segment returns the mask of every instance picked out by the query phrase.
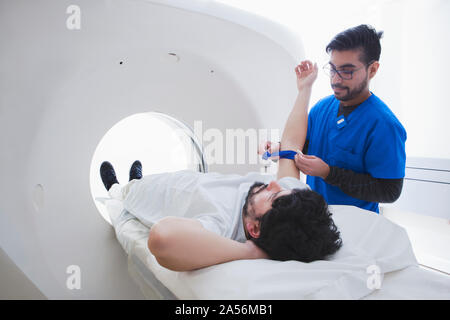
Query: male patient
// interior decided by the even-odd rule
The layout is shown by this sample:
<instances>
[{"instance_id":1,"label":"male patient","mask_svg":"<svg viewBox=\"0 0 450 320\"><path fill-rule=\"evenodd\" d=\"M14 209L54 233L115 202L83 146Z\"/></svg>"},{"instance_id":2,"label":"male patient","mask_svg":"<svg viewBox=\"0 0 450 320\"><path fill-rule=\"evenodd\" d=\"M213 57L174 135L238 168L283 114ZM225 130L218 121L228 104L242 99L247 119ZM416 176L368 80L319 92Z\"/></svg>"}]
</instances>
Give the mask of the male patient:
<instances>
[{"instance_id":1,"label":"male patient","mask_svg":"<svg viewBox=\"0 0 450 320\"><path fill-rule=\"evenodd\" d=\"M269 177L253 172L244 176L215 173L203 173L186 170L142 176L142 163L135 161L130 170L130 182L123 187L119 185L112 164L103 161L100 171L103 182L111 197L122 200L125 210L150 228L148 247L160 265L175 271L188 271L234 260L267 258L284 261L295 260L306 262L324 259L338 250L342 244L339 232L333 221L326 202L321 196L299 180L300 174L293 160L284 158L279 160L277 180L269 181ZM307 112L313 83L317 77L317 65L306 60L296 67L298 95L283 132L280 150L301 150L305 142L307 126Z\"/></svg>"}]
</instances>

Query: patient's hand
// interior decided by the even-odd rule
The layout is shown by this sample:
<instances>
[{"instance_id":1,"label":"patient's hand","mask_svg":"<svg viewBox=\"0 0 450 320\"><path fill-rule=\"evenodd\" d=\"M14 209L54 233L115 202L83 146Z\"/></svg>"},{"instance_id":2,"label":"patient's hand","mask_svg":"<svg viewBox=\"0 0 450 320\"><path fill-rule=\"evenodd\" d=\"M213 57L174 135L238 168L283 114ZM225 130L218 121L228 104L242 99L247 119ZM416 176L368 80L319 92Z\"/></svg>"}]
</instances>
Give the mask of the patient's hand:
<instances>
[{"instance_id":1,"label":"patient's hand","mask_svg":"<svg viewBox=\"0 0 450 320\"><path fill-rule=\"evenodd\" d=\"M254 244L254 242L250 240L246 240L245 244L248 248L249 252L249 259L269 259L269 257L264 251Z\"/></svg>"},{"instance_id":2,"label":"patient's hand","mask_svg":"<svg viewBox=\"0 0 450 320\"><path fill-rule=\"evenodd\" d=\"M318 67L316 62L313 66L312 61L306 60L300 63L295 69L296 74L297 78L297 86L299 91L303 90L303 88L309 87L313 87L312 86L317 77L318 73Z\"/></svg>"}]
</instances>

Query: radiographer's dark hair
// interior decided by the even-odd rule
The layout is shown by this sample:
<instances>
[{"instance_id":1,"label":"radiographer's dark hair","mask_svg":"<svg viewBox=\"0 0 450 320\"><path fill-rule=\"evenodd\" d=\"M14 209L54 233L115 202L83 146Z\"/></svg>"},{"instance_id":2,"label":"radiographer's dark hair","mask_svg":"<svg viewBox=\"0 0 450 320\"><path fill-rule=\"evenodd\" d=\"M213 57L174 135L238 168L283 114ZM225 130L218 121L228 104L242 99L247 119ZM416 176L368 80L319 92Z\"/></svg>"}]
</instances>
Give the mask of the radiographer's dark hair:
<instances>
[{"instance_id":1,"label":"radiographer's dark hair","mask_svg":"<svg viewBox=\"0 0 450 320\"><path fill-rule=\"evenodd\" d=\"M377 32L372 26L363 24L358 26L348 29L336 35L326 47L326 52L329 53L333 50L339 51L343 51L361 49L362 53L359 60L366 65L374 61L379 61L381 52L380 40L383 35L383 31Z\"/></svg>"},{"instance_id":2,"label":"radiographer's dark hair","mask_svg":"<svg viewBox=\"0 0 450 320\"><path fill-rule=\"evenodd\" d=\"M315 191L309 190L292 189L292 193L278 198L272 203L272 208L262 216L260 227L260 237L250 239L272 259L281 261L294 260L304 262L311 262L317 260L324 260L328 257L336 252L342 245L342 241L340 237L340 233L333 220L327 204L323 197Z\"/></svg>"}]
</instances>

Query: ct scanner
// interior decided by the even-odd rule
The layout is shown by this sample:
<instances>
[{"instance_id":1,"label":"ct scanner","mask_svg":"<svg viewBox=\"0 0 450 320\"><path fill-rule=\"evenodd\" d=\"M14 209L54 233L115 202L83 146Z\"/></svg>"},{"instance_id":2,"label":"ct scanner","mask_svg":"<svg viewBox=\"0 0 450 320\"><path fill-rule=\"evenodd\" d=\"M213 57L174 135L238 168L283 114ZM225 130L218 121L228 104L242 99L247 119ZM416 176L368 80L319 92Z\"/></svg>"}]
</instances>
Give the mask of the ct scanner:
<instances>
[{"instance_id":1,"label":"ct scanner","mask_svg":"<svg viewBox=\"0 0 450 320\"><path fill-rule=\"evenodd\" d=\"M104 134L119 121L133 114L152 111L165 113L193 127L194 120L202 120L204 128L283 128L286 114L296 94L292 66L303 54L302 42L280 26L257 17L219 4L200 1L150 1L142 0L62 1L43 0L39 1L0 1L1 52L0 69L1 106L0 111L1 143L1 183L0 245L3 252L48 299L126 299L143 297L128 275L125 254L116 240L112 228L99 214L90 192L90 172L93 155ZM83 290L69 290L66 285L68 266L80 266ZM210 171L242 173L260 167L249 165L224 165L209 166ZM80 30L70 30L66 24L72 13L66 9L74 3L80 8L81 26ZM179 61L172 59L171 52L179 56Z\"/></svg>"},{"instance_id":2,"label":"ct scanner","mask_svg":"<svg viewBox=\"0 0 450 320\"><path fill-rule=\"evenodd\" d=\"M162 0L126 0L28 1L0 1L0 71L1 184L0 221L0 256L14 271L23 286L37 293L34 297L53 299L139 299L144 297L128 272L126 255L117 241L113 230L99 213L91 193L91 172L100 166L92 161L94 154L104 134L121 120L137 113L156 112L168 115L192 127L195 120L202 120L204 128L282 128L296 94L295 79L291 69L305 54L300 38L279 25L256 16L216 3L202 1ZM239 165L213 164L208 166L209 171L240 173L260 170L260 165ZM70 290L67 285L71 266L78 266L81 273L81 290ZM68 8L75 4L80 10L81 24L79 29L68 29L67 21L72 13Z\"/></svg>"}]
</instances>

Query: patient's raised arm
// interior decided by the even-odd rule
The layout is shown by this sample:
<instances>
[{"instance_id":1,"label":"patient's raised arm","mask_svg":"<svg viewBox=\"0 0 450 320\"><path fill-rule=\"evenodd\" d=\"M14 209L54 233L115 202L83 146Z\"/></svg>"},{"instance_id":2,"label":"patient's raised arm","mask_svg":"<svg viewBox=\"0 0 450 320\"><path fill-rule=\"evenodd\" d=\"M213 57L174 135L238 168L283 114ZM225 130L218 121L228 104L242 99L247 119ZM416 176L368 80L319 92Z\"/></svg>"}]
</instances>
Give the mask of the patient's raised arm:
<instances>
[{"instance_id":1,"label":"patient's raised arm","mask_svg":"<svg viewBox=\"0 0 450 320\"><path fill-rule=\"evenodd\" d=\"M306 60L301 62L295 69L297 80L298 95L286 122L281 139L280 151L287 150L302 150L306 139L308 115L308 110L309 102L312 90L312 86L317 77L318 71L317 63L313 65L310 61ZM295 165L295 162L289 159L280 159L278 169L277 178L280 179L286 176L291 176L299 179L300 175L299 171Z\"/></svg>"}]
</instances>

